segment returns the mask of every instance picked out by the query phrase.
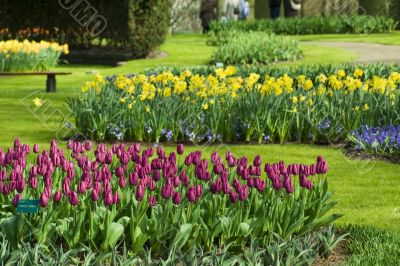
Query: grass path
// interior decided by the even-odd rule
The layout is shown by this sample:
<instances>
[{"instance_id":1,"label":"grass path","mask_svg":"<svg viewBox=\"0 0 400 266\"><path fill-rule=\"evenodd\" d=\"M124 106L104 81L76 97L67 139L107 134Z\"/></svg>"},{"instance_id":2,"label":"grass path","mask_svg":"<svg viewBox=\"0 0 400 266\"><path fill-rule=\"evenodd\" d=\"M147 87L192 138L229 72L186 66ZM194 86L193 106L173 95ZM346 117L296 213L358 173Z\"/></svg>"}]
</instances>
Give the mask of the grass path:
<instances>
[{"instance_id":1,"label":"grass path","mask_svg":"<svg viewBox=\"0 0 400 266\"><path fill-rule=\"evenodd\" d=\"M209 62L214 48L206 45L206 38L198 35L183 35L170 37L167 42L159 49L168 53L168 58L148 59L131 61L121 67L79 66L60 66L57 70L74 72L71 76L59 77L57 81L58 91L54 94L44 94L45 81L44 77L14 77L0 78L0 147L4 148L10 146L14 138L18 136L25 143L38 143L44 146L48 146L49 141L57 136L57 132L62 118L69 118L68 111L65 105L65 100L69 97L78 95L83 82L91 79L96 71L104 75L138 72L148 68L163 66L179 66L204 64ZM340 201L336 211L345 214L338 224L352 223L368 224L400 232L400 180L399 176L400 166L384 162L373 162L372 170L368 170L371 165L365 166L365 162L351 161L347 160L340 149L329 147L292 144L288 145L271 145L233 146L227 147L237 155L253 156L259 154L268 161L274 162L279 161L312 163L318 154L324 155L330 164L330 171L328 175L332 189L336 190L336 198ZM302 45L305 57L296 64L309 63L345 62L352 60L354 54L337 48L329 49L313 45ZM32 101L34 97L42 97L45 103L40 109L34 109ZM205 148L206 152L220 147L213 146ZM228 148L222 146L222 151Z\"/></svg>"}]
</instances>

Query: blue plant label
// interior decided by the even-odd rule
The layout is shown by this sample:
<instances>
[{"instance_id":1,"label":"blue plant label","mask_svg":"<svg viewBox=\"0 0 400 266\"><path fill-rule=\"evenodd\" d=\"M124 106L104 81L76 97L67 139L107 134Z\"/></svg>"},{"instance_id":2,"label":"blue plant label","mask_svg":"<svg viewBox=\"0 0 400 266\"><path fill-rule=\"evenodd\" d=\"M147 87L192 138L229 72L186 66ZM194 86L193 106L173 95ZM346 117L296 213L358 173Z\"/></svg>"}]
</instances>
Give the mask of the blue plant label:
<instances>
[{"instance_id":1,"label":"blue plant label","mask_svg":"<svg viewBox=\"0 0 400 266\"><path fill-rule=\"evenodd\" d=\"M33 214L38 212L39 206L39 200L37 199L22 199L18 201L17 210L18 213L28 213Z\"/></svg>"}]
</instances>

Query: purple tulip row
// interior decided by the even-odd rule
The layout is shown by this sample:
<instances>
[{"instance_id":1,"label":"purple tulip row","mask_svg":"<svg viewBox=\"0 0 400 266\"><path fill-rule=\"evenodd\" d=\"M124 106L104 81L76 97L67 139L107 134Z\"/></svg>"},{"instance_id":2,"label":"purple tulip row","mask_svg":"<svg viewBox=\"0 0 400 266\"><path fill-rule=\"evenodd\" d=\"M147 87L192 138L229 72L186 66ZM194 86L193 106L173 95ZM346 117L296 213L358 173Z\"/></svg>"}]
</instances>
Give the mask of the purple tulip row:
<instances>
[{"instance_id":1,"label":"purple tulip row","mask_svg":"<svg viewBox=\"0 0 400 266\"><path fill-rule=\"evenodd\" d=\"M27 155L31 153L30 145L22 144L16 139L12 148L5 152L0 148L0 192L5 196L13 198L12 202L15 207L23 195L38 195L40 205L45 208L51 199L55 203L59 203L65 198L72 205L78 205L80 200L89 198L95 202L102 200L107 205L119 204L121 200L120 192L130 186L132 195L136 200L141 201L145 198L146 192L149 192L148 202L150 206L155 206L160 199L170 200L178 206L185 199L192 203L198 202L203 196L204 188L208 188L212 194L226 194L231 202L247 200L251 188L262 194L268 185L269 179L275 190L285 189L287 193L293 193L294 185L291 177L298 174L301 187L311 190L313 186L313 182L309 177L319 174L325 174L328 170L327 163L321 156L317 158L317 163L309 166L302 164L291 164L286 166L284 162L263 165L268 179L262 177L262 158L257 154L251 164L246 157L237 158L230 152L226 152L225 159L221 158L217 152L212 153L210 161L202 157L202 152L194 151L183 157L185 147L181 144L177 145L176 153L172 151L168 156L162 147L142 149L141 145L137 143L129 146L125 144L114 144L109 150L105 144L99 144L93 152L94 156L90 156L93 144L89 141L83 143L72 141L68 141L67 148L70 152L70 156L66 156L63 149L59 147L56 141L52 141L49 150L40 151L39 145L35 144L32 150L37 154L36 163L28 163ZM181 155L183 160L181 165Z\"/></svg>"}]
</instances>

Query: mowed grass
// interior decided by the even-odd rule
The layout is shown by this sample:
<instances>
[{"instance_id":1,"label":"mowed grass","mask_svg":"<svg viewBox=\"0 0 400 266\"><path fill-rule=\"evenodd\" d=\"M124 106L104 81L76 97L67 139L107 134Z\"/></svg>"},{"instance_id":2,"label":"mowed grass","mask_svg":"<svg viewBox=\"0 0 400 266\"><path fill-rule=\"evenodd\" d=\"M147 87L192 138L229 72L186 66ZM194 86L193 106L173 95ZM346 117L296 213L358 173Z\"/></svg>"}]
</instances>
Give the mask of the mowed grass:
<instances>
[{"instance_id":1,"label":"mowed grass","mask_svg":"<svg viewBox=\"0 0 400 266\"><path fill-rule=\"evenodd\" d=\"M56 71L69 71L74 74L67 76L61 76L57 78L57 93L51 94L44 93L45 83L45 77L0 77L0 147L5 148L11 146L15 137L20 137L23 143L33 144L38 142L42 147L48 147L50 140L59 137L60 128L65 131L65 121L73 122L65 102L68 97L78 96L83 82L92 79L95 72L105 75L109 75L125 73L136 73L148 68L163 66L184 66L205 64L209 62L214 48L206 45L206 37L197 35L179 35L168 37L167 42L159 48L168 54L166 58L135 60L127 63L121 67L79 66L59 66ZM386 162L376 161L371 162L350 160L345 157L340 148L293 144L277 145L239 145L229 146L187 147L187 152L199 148L209 155L212 150L218 149L222 153L229 149L237 156L245 155L252 157L257 154L261 155L265 162L276 162L283 160L289 163L299 162L312 163L318 155L323 155L328 161L330 166L328 177L331 189L336 191L335 198L340 202L334 211L346 215L337 222L341 225L350 223L371 225L400 232L400 215L399 211L400 193L400 166ZM352 54L340 49L327 49L323 47L303 45L304 59L294 64L303 63L326 63L330 60L337 60L331 62L344 62L352 60ZM44 105L40 108L35 108L32 101L36 96L44 99ZM66 143L60 140L62 147Z\"/></svg>"},{"instance_id":2,"label":"mowed grass","mask_svg":"<svg viewBox=\"0 0 400 266\"><path fill-rule=\"evenodd\" d=\"M352 42L371 43L375 43L387 45L400 45L400 31L396 31L391 33L373 34L332 34L312 35L308 35L294 36L302 41L314 41L347 42Z\"/></svg>"}]
</instances>

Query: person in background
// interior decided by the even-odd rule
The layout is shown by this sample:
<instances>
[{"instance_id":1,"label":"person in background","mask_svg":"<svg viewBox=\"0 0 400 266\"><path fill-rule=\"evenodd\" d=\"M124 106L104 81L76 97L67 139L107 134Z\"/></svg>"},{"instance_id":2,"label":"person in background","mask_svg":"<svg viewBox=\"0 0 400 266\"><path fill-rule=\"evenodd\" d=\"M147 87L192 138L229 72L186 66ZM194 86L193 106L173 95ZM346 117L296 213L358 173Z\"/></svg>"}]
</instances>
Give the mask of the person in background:
<instances>
[{"instance_id":1,"label":"person in background","mask_svg":"<svg viewBox=\"0 0 400 266\"><path fill-rule=\"evenodd\" d=\"M244 20L248 19L250 15L250 5L248 0L240 0L240 10L239 19Z\"/></svg>"},{"instance_id":2,"label":"person in background","mask_svg":"<svg viewBox=\"0 0 400 266\"><path fill-rule=\"evenodd\" d=\"M200 12L200 16L201 22L203 29L203 33L207 33L210 29L210 26L211 22L217 19L217 7L218 3L217 0L202 0L201 3Z\"/></svg>"},{"instance_id":3,"label":"person in background","mask_svg":"<svg viewBox=\"0 0 400 266\"><path fill-rule=\"evenodd\" d=\"M224 1L223 12L222 11L223 15L222 21L230 20L236 20L239 18L240 12L240 5L239 1L241 0L226 0Z\"/></svg>"},{"instance_id":4,"label":"person in background","mask_svg":"<svg viewBox=\"0 0 400 266\"><path fill-rule=\"evenodd\" d=\"M276 19L279 18L280 14L281 0L269 0L269 5L271 13L271 17L272 19Z\"/></svg>"}]
</instances>

